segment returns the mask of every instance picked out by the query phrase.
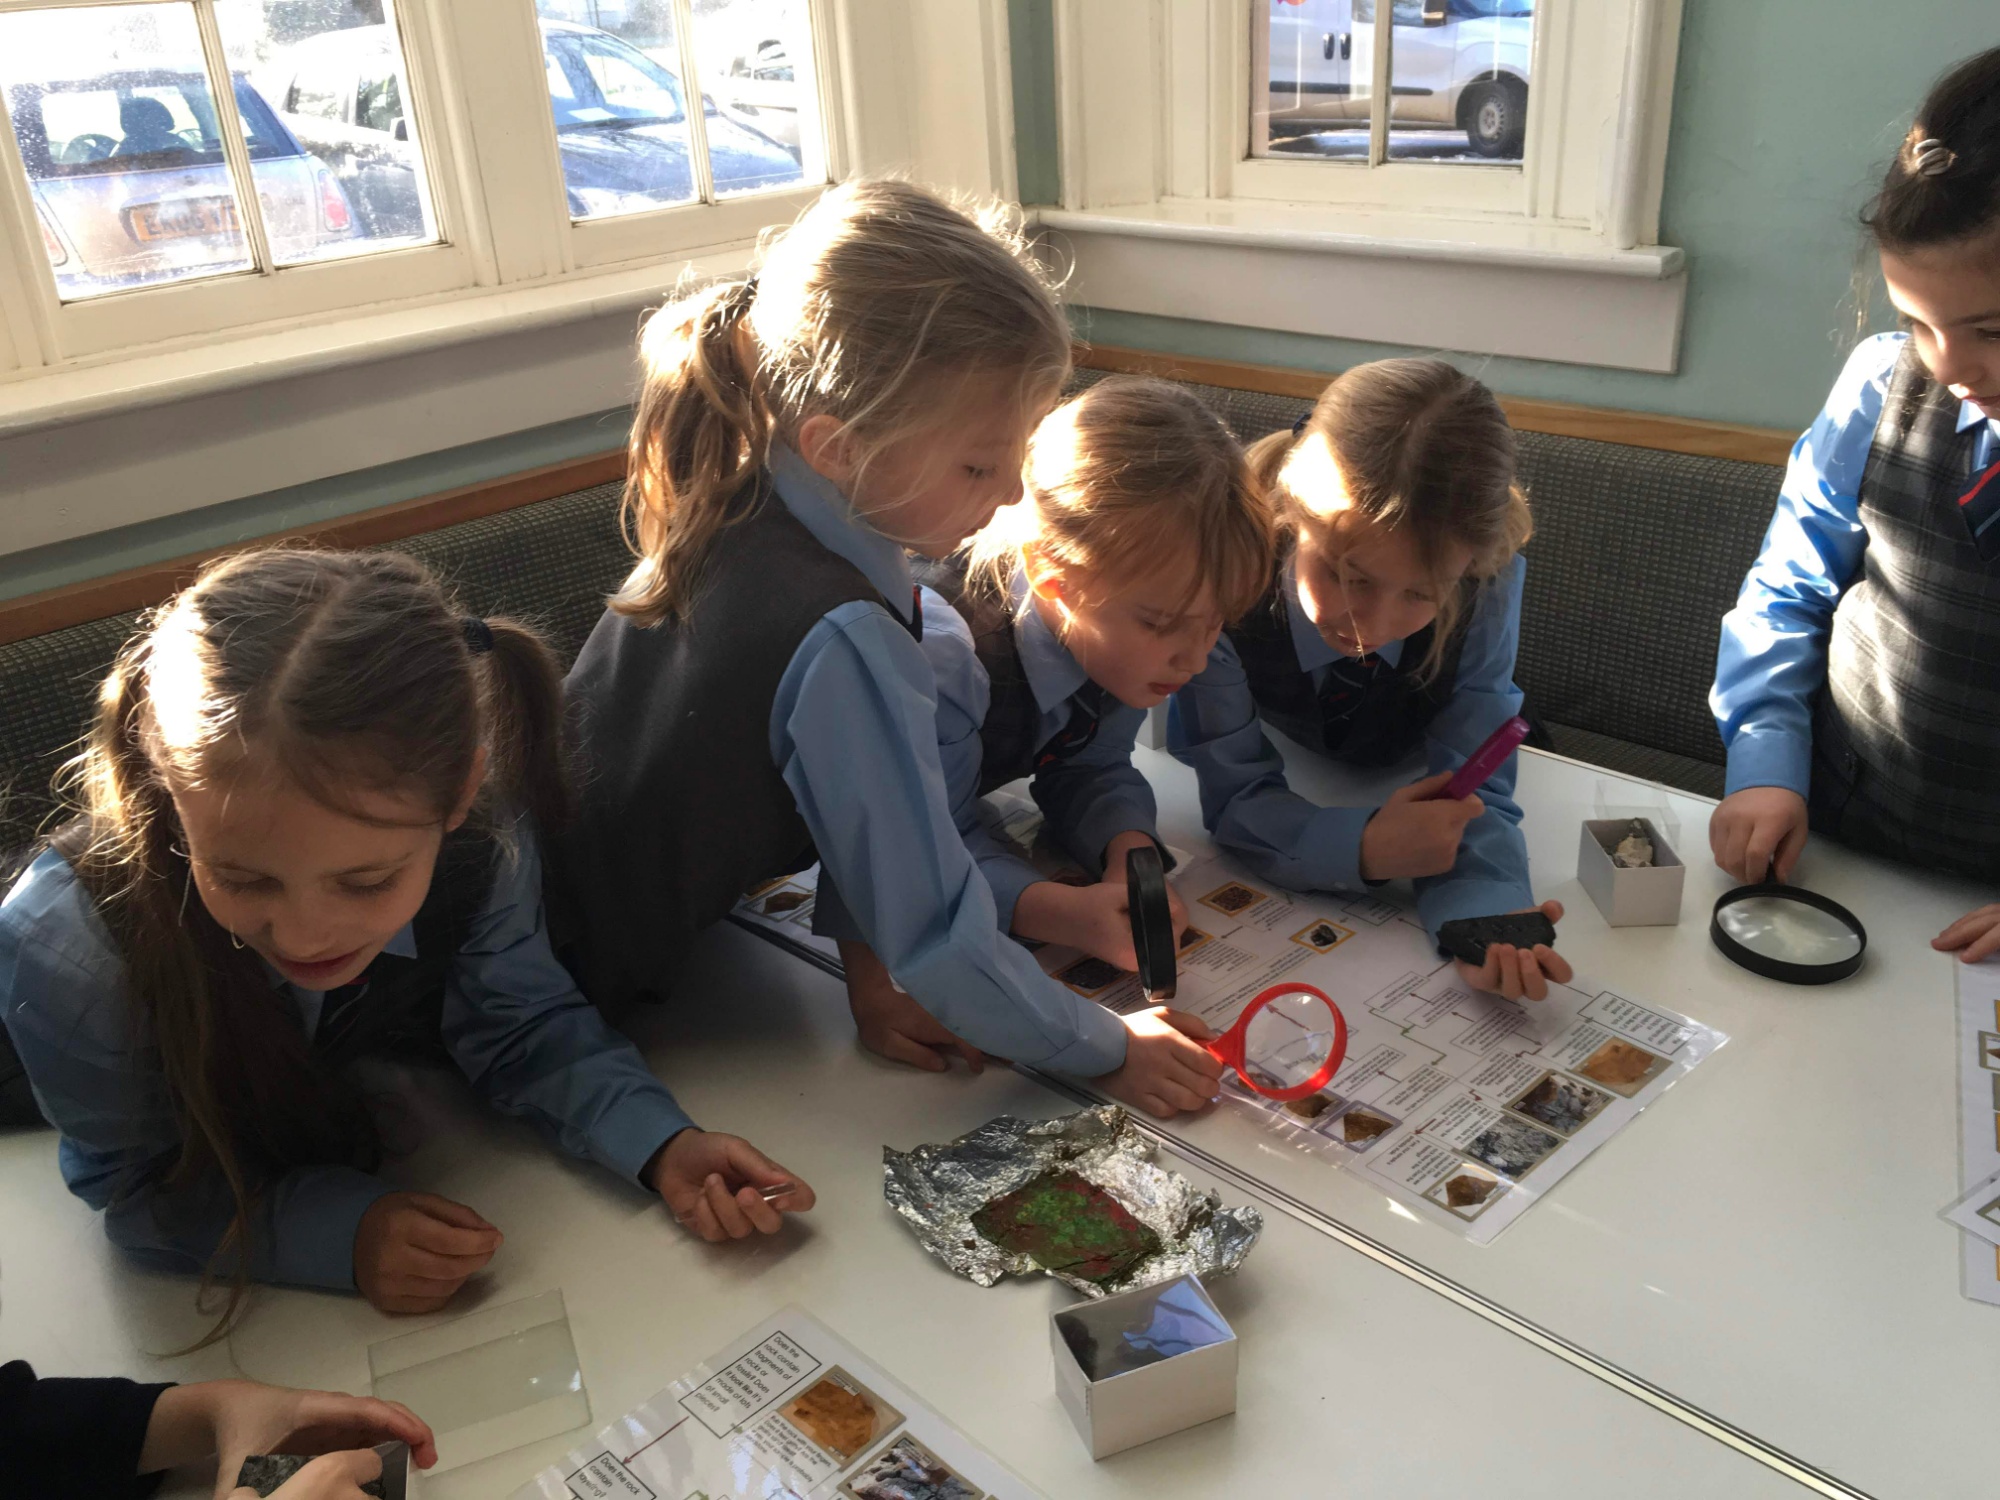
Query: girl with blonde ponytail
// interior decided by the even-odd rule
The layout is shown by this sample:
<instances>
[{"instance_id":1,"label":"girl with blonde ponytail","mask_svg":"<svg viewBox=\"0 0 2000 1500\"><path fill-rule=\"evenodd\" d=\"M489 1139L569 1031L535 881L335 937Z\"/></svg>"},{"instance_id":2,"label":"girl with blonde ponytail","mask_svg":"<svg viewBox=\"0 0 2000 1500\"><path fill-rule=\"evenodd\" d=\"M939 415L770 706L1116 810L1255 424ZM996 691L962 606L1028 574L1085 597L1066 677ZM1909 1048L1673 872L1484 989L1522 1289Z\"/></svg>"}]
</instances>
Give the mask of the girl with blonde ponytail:
<instances>
[{"instance_id":1,"label":"girl with blonde ponytail","mask_svg":"<svg viewBox=\"0 0 2000 1500\"><path fill-rule=\"evenodd\" d=\"M865 1045L922 1066L940 1068L953 1050L977 1067L983 1051L1102 1079L1112 1093L1155 1109L1195 1108L1215 1092L1213 1060L1161 1015L1119 1018L1052 981L997 927L992 895L952 824L936 744L934 675L925 657L908 553L943 558L1020 494L1023 450L1069 371L1069 331L1013 228L991 216L973 217L906 183L862 180L831 189L768 247L754 280L711 287L659 311L641 338L645 383L632 433L625 518L637 562L567 679L583 746L580 813L561 860L566 919L584 986L601 999L664 995L692 938L756 886L821 862L818 922L842 936L854 1016Z\"/></svg>"},{"instance_id":2,"label":"girl with blonde ponytail","mask_svg":"<svg viewBox=\"0 0 2000 1500\"><path fill-rule=\"evenodd\" d=\"M126 645L108 679L75 778L76 815L0 902L0 1016L62 1141L61 1166L73 1192L103 1212L111 1239L151 1263L229 1281L225 1328L250 1280L357 1289L385 1312L434 1310L500 1248L500 1231L463 1203L392 1189L373 1175L382 1151L351 1065L376 1052L451 1059L498 1110L527 1119L566 1148L660 1193L682 1219L710 1239L777 1226L756 1188L796 1179L737 1139L697 1131L629 1043L610 1030L554 958L543 929L536 831L565 817L560 684L548 647L523 624L465 617L421 565L399 554L264 550L216 562ZM785 1207L812 1205L802 1183Z\"/></svg>"}]
</instances>

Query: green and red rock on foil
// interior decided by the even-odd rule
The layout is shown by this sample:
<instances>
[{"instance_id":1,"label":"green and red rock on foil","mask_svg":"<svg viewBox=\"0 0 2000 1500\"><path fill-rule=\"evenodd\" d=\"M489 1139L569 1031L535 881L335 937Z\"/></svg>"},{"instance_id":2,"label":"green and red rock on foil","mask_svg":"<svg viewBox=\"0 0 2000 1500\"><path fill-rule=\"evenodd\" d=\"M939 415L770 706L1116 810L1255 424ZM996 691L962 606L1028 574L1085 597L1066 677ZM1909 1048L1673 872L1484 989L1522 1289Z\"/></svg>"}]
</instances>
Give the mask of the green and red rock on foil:
<instances>
[{"instance_id":1,"label":"green and red rock on foil","mask_svg":"<svg viewBox=\"0 0 2000 1500\"><path fill-rule=\"evenodd\" d=\"M1262 1217L1255 1208L1225 1206L1220 1197L1153 1163L1153 1145L1119 1107L1107 1105L1040 1122L1001 1116L951 1142L884 1150L885 1198L930 1253L978 1285L992 1286L1006 1275L1045 1272L1090 1297L1147 1285L1188 1273L1209 1277L1234 1271L1261 1233Z\"/></svg>"},{"instance_id":2,"label":"green and red rock on foil","mask_svg":"<svg viewBox=\"0 0 2000 1500\"><path fill-rule=\"evenodd\" d=\"M987 1204L972 1215L972 1223L982 1236L1002 1248L1026 1254L1047 1270L1068 1272L1097 1285L1109 1287L1123 1281L1141 1261L1160 1251L1160 1237L1132 1216L1112 1195L1072 1171L1045 1172L1021 1187Z\"/></svg>"}]
</instances>

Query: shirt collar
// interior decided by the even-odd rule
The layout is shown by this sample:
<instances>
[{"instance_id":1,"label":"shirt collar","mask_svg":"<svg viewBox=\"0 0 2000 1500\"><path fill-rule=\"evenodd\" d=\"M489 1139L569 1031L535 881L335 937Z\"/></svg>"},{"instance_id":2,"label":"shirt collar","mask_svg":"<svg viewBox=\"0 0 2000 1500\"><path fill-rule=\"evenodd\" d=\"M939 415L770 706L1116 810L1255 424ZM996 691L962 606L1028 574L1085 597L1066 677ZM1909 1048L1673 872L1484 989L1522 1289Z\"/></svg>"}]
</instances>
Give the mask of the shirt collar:
<instances>
[{"instance_id":1,"label":"shirt collar","mask_svg":"<svg viewBox=\"0 0 2000 1500\"><path fill-rule=\"evenodd\" d=\"M825 547L857 568L885 599L893 612L906 623L912 618L913 586L908 555L902 546L877 531L858 515L837 486L811 468L799 455L785 445L773 441L767 463L775 490L788 511Z\"/></svg>"},{"instance_id":2,"label":"shirt collar","mask_svg":"<svg viewBox=\"0 0 2000 1500\"><path fill-rule=\"evenodd\" d=\"M1303 671L1314 672L1340 659L1342 654L1322 637L1301 602L1296 577L1296 552L1284 561L1282 576L1289 623L1296 656ZM1399 663L1402 641L1393 641L1383 645L1374 653L1391 667Z\"/></svg>"},{"instance_id":3,"label":"shirt collar","mask_svg":"<svg viewBox=\"0 0 2000 1500\"><path fill-rule=\"evenodd\" d=\"M1030 598L1025 570L1017 565L1010 584L1014 636L1020 660L1039 710L1046 714L1070 698L1088 682L1088 675L1056 633L1052 631Z\"/></svg>"}]
</instances>

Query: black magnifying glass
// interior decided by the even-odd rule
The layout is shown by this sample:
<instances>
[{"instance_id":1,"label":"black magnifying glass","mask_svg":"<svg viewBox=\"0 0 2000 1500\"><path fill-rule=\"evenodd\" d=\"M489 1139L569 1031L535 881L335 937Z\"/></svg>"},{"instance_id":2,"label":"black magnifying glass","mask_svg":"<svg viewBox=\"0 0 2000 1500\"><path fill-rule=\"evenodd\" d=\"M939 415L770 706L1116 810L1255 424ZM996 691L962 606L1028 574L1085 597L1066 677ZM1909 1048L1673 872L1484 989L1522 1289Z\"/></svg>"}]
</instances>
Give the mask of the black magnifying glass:
<instances>
[{"instance_id":1,"label":"black magnifying glass","mask_svg":"<svg viewBox=\"0 0 2000 1500\"><path fill-rule=\"evenodd\" d=\"M1127 855L1128 910L1141 984L1150 1001L1172 1000L1177 990L1177 936L1172 918L1164 863L1159 849L1150 843L1130 850Z\"/></svg>"},{"instance_id":2,"label":"black magnifying glass","mask_svg":"<svg viewBox=\"0 0 2000 1500\"><path fill-rule=\"evenodd\" d=\"M1710 934L1715 947L1738 966L1767 978L1798 985L1826 984L1852 976L1861 967L1868 942L1864 926L1850 911L1828 897L1769 876L1762 882L1736 887L1722 894L1713 907Z\"/></svg>"}]
</instances>

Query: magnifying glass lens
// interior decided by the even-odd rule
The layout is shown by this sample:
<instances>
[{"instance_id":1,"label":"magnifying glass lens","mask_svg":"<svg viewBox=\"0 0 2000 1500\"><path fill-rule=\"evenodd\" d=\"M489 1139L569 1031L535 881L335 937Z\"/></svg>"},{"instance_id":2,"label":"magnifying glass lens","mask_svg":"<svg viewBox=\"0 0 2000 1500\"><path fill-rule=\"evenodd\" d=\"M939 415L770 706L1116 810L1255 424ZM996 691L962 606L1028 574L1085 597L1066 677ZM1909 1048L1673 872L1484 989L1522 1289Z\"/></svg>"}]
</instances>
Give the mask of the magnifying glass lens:
<instances>
[{"instance_id":1,"label":"magnifying glass lens","mask_svg":"<svg viewBox=\"0 0 2000 1500\"><path fill-rule=\"evenodd\" d=\"M1261 1092L1280 1092L1296 1089L1322 1074L1337 1044L1336 1015L1329 1001L1317 994L1296 992L1278 995L1255 1011L1245 1029L1242 1073L1246 1082Z\"/></svg>"},{"instance_id":2,"label":"magnifying glass lens","mask_svg":"<svg viewBox=\"0 0 2000 1500\"><path fill-rule=\"evenodd\" d=\"M1715 922L1736 942L1761 957L1799 965L1825 965L1852 959L1861 951L1862 938L1854 929L1833 914L1803 902L1776 895L1751 895L1727 904L1715 912Z\"/></svg>"}]
</instances>

